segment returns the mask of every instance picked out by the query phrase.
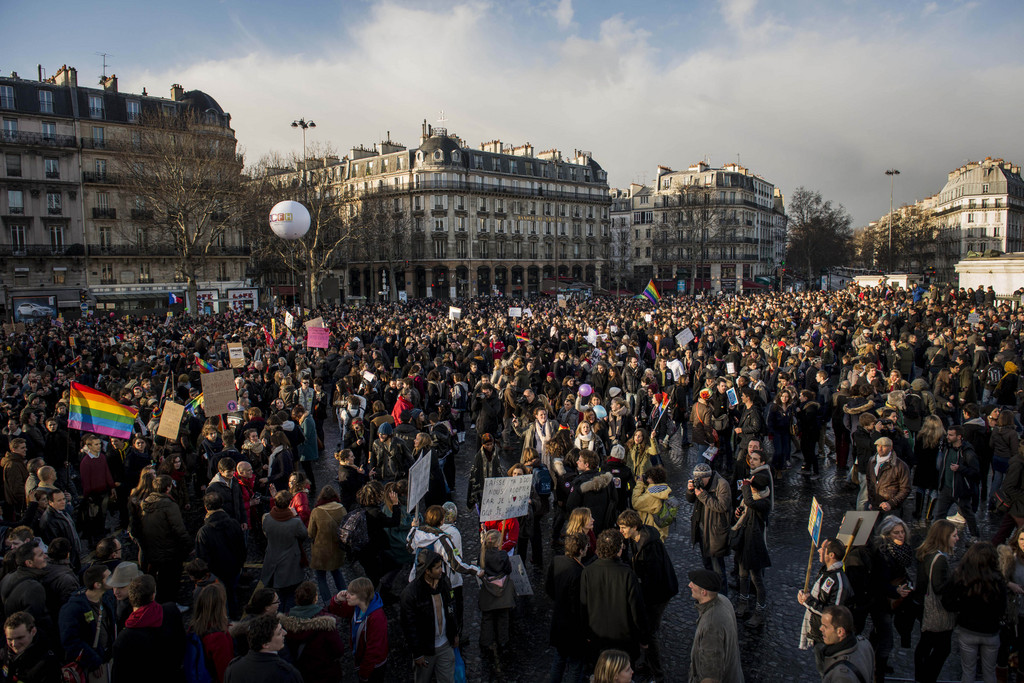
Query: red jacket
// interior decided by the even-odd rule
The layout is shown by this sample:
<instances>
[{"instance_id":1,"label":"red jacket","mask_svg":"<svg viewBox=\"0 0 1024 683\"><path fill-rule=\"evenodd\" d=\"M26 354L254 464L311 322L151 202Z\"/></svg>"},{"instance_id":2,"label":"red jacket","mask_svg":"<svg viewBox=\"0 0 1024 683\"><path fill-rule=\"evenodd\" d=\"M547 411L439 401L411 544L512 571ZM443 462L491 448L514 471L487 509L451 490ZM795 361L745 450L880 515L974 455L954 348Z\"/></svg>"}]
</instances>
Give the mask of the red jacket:
<instances>
[{"instance_id":1,"label":"red jacket","mask_svg":"<svg viewBox=\"0 0 1024 683\"><path fill-rule=\"evenodd\" d=\"M517 517L504 520L495 520L483 523L485 530L499 530L502 535L502 542L501 549L506 552L516 547L519 535L519 522Z\"/></svg>"},{"instance_id":2,"label":"red jacket","mask_svg":"<svg viewBox=\"0 0 1024 683\"><path fill-rule=\"evenodd\" d=\"M366 619L365 627L358 634L358 639L354 646L354 657L357 668L357 676L363 681L368 680L376 668L387 662L389 651L387 618L382 608L377 608L370 612ZM355 608L350 606L346 602L337 600L337 596L333 596L327 610L346 619L351 619L354 614ZM372 610L374 600L379 600L379 596L375 595L371 603Z\"/></svg>"},{"instance_id":3,"label":"red jacket","mask_svg":"<svg viewBox=\"0 0 1024 683\"><path fill-rule=\"evenodd\" d=\"M211 632L201 637L207 659L213 664L216 682L220 683L224 680L224 676L228 665L234 657L234 641L227 631Z\"/></svg>"},{"instance_id":4,"label":"red jacket","mask_svg":"<svg viewBox=\"0 0 1024 683\"><path fill-rule=\"evenodd\" d=\"M83 495L87 496L92 493L106 493L114 488L114 481L107 463L106 455L101 452L97 458L92 458L84 453L79 466L79 470L83 491Z\"/></svg>"},{"instance_id":5,"label":"red jacket","mask_svg":"<svg viewBox=\"0 0 1024 683\"><path fill-rule=\"evenodd\" d=\"M296 514L301 520L306 527L308 528L311 511L308 493L304 492L299 492L294 495L289 505L289 507L295 510Z\"/></svg>"},{"instance_id":6,"label":"red jacket","mask_svg":"<svg viewBox=\"0 0 1024 683\"><path fill-rule=\"evenodd\" d=\"M392 411L391 415L394 420L396 426L402 424L401 417L402 412L414 408L414 405L403 396L399 396Z\"/></svg>"}]
</instances>

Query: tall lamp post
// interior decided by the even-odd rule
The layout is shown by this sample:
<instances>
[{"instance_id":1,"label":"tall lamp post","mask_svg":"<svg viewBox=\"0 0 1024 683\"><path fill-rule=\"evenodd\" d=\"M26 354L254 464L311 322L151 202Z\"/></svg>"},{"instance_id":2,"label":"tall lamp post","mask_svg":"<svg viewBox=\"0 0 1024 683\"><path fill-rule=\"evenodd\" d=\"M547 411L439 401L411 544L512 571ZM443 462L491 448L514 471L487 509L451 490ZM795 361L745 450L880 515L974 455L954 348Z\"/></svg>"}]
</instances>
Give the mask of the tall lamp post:
<instances>
[{"instance_id":1,"label":"tall lamp post","mask_svg":"<svg viewBox=\"0 0 1024 683\"><path fill-rule=\"evenodd\" d=\"M885 170L885 174L890 177L891 182L888 236L889 266L889 273L893 273L892 229L893 207L894 185L895 176L899 175L900 171L894 168Z\"/></svg>"},{"instance_id":2,"label":"tall lamp post","mask_svg":"<svg viewBox=\"0 0 1024 683\"><path fill-rule=\"evenodd\" d=\"M307 205L309 201L308 192L308 188L306 180L307 161L306 130L317 126L313 120L308 121L303 118L291 122L291 127L301 129L302 133L303 150L301 176L303 191L303 198ZM298 296L299 306L303 307L305 303L303 295L304 285L304 281L306 274L305 261L299 275Z\"/></svg>"}]
</instances>

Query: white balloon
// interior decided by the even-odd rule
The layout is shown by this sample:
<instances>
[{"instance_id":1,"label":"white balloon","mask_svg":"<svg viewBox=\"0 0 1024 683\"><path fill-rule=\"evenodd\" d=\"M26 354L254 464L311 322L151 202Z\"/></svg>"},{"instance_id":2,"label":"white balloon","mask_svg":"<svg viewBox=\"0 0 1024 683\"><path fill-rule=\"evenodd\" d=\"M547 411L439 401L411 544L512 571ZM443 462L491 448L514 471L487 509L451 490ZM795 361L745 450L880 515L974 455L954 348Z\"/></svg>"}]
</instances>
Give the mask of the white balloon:
<instances>
[{"instance_id":1,"label":"white balloon","mask_svg":"<svg viewBox=\"0 0 1024 683\"><path fill-rule=\"evenodd\" d=\"M277 203L272 209L269 216L270 227L275 234L285 240L295 240L300 239L308 232L310 225L310 215L307 209L301 203L290 200Z\"/></svg>"}]
</instances>

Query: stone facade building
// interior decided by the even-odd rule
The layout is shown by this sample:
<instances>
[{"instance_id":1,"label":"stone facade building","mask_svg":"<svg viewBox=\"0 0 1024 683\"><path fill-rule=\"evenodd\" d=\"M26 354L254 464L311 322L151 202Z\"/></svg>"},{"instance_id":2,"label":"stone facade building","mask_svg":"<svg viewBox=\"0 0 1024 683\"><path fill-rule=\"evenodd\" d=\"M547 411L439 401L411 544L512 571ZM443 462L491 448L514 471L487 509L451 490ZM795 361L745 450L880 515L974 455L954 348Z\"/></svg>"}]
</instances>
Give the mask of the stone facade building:
<instances>
[{"instance_id":1,"label":"stone facade building","mask_svg":"<svg viewBox=\"0 0 1024 683\"><path fill-rule=\"evenodd\" d=\"M189 110L201 116L207 129L233 148L236 142L229 115L207 94L173 85L170 98L119 92L116 75L103 78L98 88L80 86L76 69L64 65L51 78L25 79L15 74L0 78L0 114L3 120L0 151L5 166L0 174L0 269L7 315L19 300L52 297L54 307L64 314L79 311L83 301L101 312L116 310L142 310L166 307L169 291L182 292L182 276L176 269L173 247L169 247L151 213L123 190L117 171L120 151L112 141L130 139L145 115L160 114L171 116ZM227 231L205 265L200 288L207 298L222 298L228 289L242 286L249 254L238 231Z\"/></svg>"},{"instance_id":2,"label":"stone facade building","mask_svg":"<svg viewBox=\"0 0 1024 683\"><path fill-rule=\"evenodd\" d=\"M473 149L452 132L423 123L418 147L410 148L389 139L370 147L354 147L344 159L322 159L317 164L329 168L335 195L345 202L355 229L344 260L335 269L346 298L376 300L385 289L393 301L401 291L409 298L448 298L495 294L523 297L555 289L556 272L564 286L575 281L606 289L610 286L606 265L610 255L610 199L606 173L589 152L576 150L570 158L555 149L538 152L528 143L514 148L494 139ZM280 170L274 181L280 188L298 187L297 169Z\"/></svg>"},{"instance_id":3,"label":"stone facade building","mask_svg":"<svg viewBox=\"0 0 1024 683\"><path fill-rule=\"evenodd\" d=\"M737 163L716 169L701 161L680 172L659 165L653 185L632 184L628 189L613 191L612 231L628 230L632 277L629 285L640 289L652 278L662 292L695 289L730 292L765 286L784 260L786 245L786 218L782 193L775 186Z\"/></svg>"}]
</instances>

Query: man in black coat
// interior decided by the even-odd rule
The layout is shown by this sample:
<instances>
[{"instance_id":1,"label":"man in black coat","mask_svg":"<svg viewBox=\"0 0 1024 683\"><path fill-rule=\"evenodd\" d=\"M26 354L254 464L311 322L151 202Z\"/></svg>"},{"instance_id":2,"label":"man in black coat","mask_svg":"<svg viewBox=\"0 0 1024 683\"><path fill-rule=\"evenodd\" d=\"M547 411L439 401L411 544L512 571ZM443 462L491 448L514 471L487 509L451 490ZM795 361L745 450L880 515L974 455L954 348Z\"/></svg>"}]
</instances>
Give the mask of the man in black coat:
<instances>
[{"instance_id":1,"label":"man in black coat","mask_svg":"<svg viewBox=\"0 0 1024 683\"><path fill-rule=\"evenodd\" d=\"M616 529L607 529L598 536L596 553L598 558L584 569L581 576L580 593L583 612L591 636L591 653L594 658L603 650L612 648L626 651L634 661L639 658L642 649L647 649L650 638L650 633L647 612L639 582L633 570L620 560L624 543L622 534Z\"/></svg>"},{"instance_id":2,"label":"man in black coat","mask_svg":"<svg viewBox=\"0 0 1024 683\"><path fill-rule=\"evenodd\" d=\"M264 614L252 620L249 625L247 637L250 651L243 657L238 657L229 664L225 674L224 683L302 683L303 679L298 670L291 664L281 658L278 653L284 648L286 631L275 615Z\"/></svg>"},{"instance_id":3,"label":"man in black coat","mask_svg":"<svg viewBox=\"0 0 1024 683\"><path fill-rule=\"evenodd\" d=\"M172 480L168 475L159 475L155 481L155 491L146 497L142 504L142 532L141 545L147 565L147 570L155 574L158 582L160 597L165 600L176 600L184 561L193 547L193 540L186 530L179 507L170 495Z\"/></svg>"},{"instance_id":4,"label":"man in black coat","mask_svg":"<svg viewBox=\"0 0 1024 683\"><path fill-rule=\"evenodd\" d=\"M586 626L580 596L580 584L584 567L582 561L587 552L589 545L586 535L576 532L565 537L565 554L554 558L548 569L545 587L545 591L554 604L551 621L550 644L556 648L555 662L552 669L552 680L581 680L588 654L586 636Z\"/></svg>"},{"instance_id":5,"label":"man in black coat","mask_svg":"<svg viewBox=\"0 0 1024 683\"><path fill-rule=\"evenodd\" d=\"M206 561L212 574L216 576L224 585L227 596L229 615L236 619L240 614L237 599L237 585L246 557L246 549L244 535L240 524L222 509L223 503L221 495L208 490L203 499L207 513L203 525L196 534L196 556Z\"/></svg>"},{"instance_id":6,"label":"man in black coat","mask_svg":"<svg viewBox=\"0 0 1024 683\"><path fill-rule=\"evenodd\" d=\"M630 565L637 576L646 606L650 629L650 643L647 653L647 658L654 679L659 683L665 680L661 664L659 643L657 637L662 617L669 600L678 593L679 586L676 574L658 530L648 525L644 525L638 513L634 509L621 512L617 520L618 528L624 539L626 562Z\"/></svg>"},{"instance_id":7,"label":"man in black coat","mask_svg":"<svg viewBox=\"0 0 1024 683\"><path fill-rule=\"evenodd\" d=\"M26 683L50 683L61 680L60 660L39 637L34 618L27 612L16 612L6 619L4 626L6 645L0 652L0 662L4 675L2 680Z\"/></svg>"},{"instance_id":8,"label":"man in black coat","mask_svg":"<svg viewBox=\"0 0 1024 683\"><path fill-rule=\"evenodd\" d=\"M223 504L222 508L227 515L238 522L244 530L248 525L241 486L234 477L234 472L237 464L235 460L229 457L222 457L217 464L217 474L212 478L207 487L207 493L216 493L222 498Z\"/></svg>"},{"instance_id":9,"label":"man in black coat","mask_svg":"<svg viewBox=\"0 0 1024 683\"><path fill-rule=\"evenodd\" d=\"M580 474L574 481L565 508L570 512L579 507L589 507L594 521L594 533L599 534L604 530L613 526L616 514L617 490L614 485L613 474L600 472L600 457L592 451L584 449L579 452L578 467Z\"/></svg>"},{"instance_id":10,"label":"man in black coat","mask_svg":"<svg viewBox=\"0 0 1024 683\"><path fill-rule=\"evenodd\" d=\"M127 683L137 681L141 678L153 683L182 683L184 676L183 664L185 655L186 637L180 612L174 602L156 603L156 580L147 574L134 579L129 586L129 598L133 611L127 618L125 628L118 634L113 646L111 683Z\"/></svg>"},{"instance_id":11,"label":"man in black coat","mask_svg":"<svg viewBox=\"0 0 1024 683\"><path fill-rule=\"evenodd\" d=\"M416 579L405 588L401 596L401 623L407 645L411 650L414 666L414 680L418 683L429 683L435 675L438 681L448 681L453 679L455 662L453 647L458 647L461 628L455 609L453 591L447 578L441 556L433 550L422 549L417 556Z\"/></svg>"},{"instance_id":12,"label":"man in black coat","mask_svg":"<svg viewBox=\"0 0 1024 683\"><path fill-rule=\"evenodd\" d=\"M71 516L66 512L67 494L57 489L51 489L47 491L48 505L42 516L40 523L40 535L45 543L50 544L57 538L64 538L69 541L71 548L70 561L71 567L77 571L81 566L81 556L82 552L81 541Z\"/></svg>"},{"instance_id":13,"label":"man in black coat","mask_svg":"<svg viewBox=\"0 0 1024 683\"><path fill-rule=\"evenodd\" d=\"M43 583L47 575L47 557L36 541L28 541L13 551L17 569L13 572L6 575L0 583L0 599L4 608L5 616L9 617L18 612L28 612L33 616L39 633L36 638L48 648L57 642L57 631L48 607L47 596Z\"/></svg>"},{"instance_id":14,"label":"man in black coat","mask_svg":"<svg viewBox=\"0 0 1024 683\"><path fill-rule=\"evenodd\" d=\"M485 434L490 434L495 437L499 435L501 428L502 404L492 385L485 383L480 386L480 391L474 395L471 404L471 411L474 417L478 438Z\"/></svg>"}]
</instances>

